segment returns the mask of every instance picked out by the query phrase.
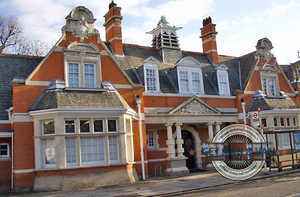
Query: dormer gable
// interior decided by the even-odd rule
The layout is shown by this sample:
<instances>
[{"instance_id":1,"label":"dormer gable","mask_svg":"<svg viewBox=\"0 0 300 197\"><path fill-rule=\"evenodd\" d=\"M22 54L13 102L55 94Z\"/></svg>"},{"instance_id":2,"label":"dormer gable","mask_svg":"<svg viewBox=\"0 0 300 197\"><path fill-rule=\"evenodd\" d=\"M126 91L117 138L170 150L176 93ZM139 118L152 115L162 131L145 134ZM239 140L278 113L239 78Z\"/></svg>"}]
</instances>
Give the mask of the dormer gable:
<instances>
[{"instance_id":1,"label":"dormer gable","mask_svg":"<svg viewBox=\"0 0 300 197\"><path fill-rule=\"evenodd\" d=\"M73 51L86 52L99 52L99 50L97 46L95 44L91 43L79 43L76 41L71 43L67 46L67 50Z\"/></svg>"},{"instance_id":2,"label":"dormer gable","mask_svg":"<svg viewBox=\"0 0 300 197\"><path fill-rule=\"evenodd\" d=\"M155 93L160 92L160 87L159 76L158 65L159 61L155 58L151 56L147 58L144 61L143 65L137 69L137 72L144 86L144 91L147 92Z\"/></svg>"},{"instance_id":3,"label":"dormer gable","mask_svg":"<svg viewBox=\"0 0 300 197\"><path fill-rule=\"evenodd\" d=\"M194 58L192 57L184 57L186 58L182 58L181 61L180 59L176 65L179 66L195 67L201 68L202 66L200 62Z\"/></svg>"},{"instance_id":4,"label":"dormer gable","mask_svg":"<svg viewBox=\"0 0 300 197\"><path fill-rule=\"evenodd\" d=\"M230 88L228 72L228 67L223 64L221 64L216 67L215 68L217 76L218 87L219 95L230 95Z\"/></svg>"},{"instance_id":5,"label":"dormer gable","mask_svg":"<svg viewBox=\"0 0 300 197\"><path fill-rule=\"evenodd\" d=\"M176 66L172 69L169 72L176 84L180 93L205 94L204 89L203 80L202 67L201 63L194 58L192 57L185 57L177 62Z\"/></svg>"},{"instance_id":6,"label":"dormer gable","mask_svg":"<svg viewBox=\"0 0 300 197\"><path fill-rule=\"evenodd\" d=\"M149 57L144 60L144 63L151 63L156 64L160 62L155 58L152 56Z\"/></svg>"}]
</instances>

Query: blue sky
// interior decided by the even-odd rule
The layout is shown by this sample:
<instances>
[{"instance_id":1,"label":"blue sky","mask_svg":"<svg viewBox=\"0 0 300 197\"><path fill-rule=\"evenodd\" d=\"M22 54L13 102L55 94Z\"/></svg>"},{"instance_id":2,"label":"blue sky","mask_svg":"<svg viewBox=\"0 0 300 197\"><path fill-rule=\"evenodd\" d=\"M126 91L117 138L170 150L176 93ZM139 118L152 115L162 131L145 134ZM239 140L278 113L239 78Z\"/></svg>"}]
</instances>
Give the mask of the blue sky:
<instances>
[{"instance_id":1,"label":"blue sky","mask_svg":"<svg viewBox=\"0 0 300 197\"><path fill-rule=\"evenodd\" d=\"M272 52L275 56L279 64L288 64L299 60L296 50L300 50L300 30L299 19L300 1L294 0L183 0L114 0L115 3L122 8L123 22L122 20L123 36L123 43L129 43L150 46L152 37L146 33L156 27L158 21L163 14L172 25L183 28L178 33L180 46L182 50L186 50L202 52L202 43L199 37L203 19L210 16L218 31L217 40L218 53L224 55L241 56L254 51L257 41L264 37L269 38L273 44L274 48ZM73 8L79 5L83 5L92 11L97 20L95 26L100 32L101 39L105 41L105 33L103 25L104 21L103 17L108 10L108 6L111 0L28 0L0 0L0 12L5 15L12 15L18 17L22 24L24 29L24 34L30 39L38 39L53 44L61 37L61 27L65 25L65 18Z\"/></svg>"}]
</instances>

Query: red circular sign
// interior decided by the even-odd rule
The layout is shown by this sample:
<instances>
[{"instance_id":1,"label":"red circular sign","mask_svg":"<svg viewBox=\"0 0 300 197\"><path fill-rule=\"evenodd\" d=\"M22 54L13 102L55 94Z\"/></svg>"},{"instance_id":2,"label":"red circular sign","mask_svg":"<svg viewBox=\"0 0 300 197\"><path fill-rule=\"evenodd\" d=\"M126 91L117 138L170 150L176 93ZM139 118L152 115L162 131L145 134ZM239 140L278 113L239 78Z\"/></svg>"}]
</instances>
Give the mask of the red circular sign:
<instances>
[{"instance_id":1,"label":"red circular sign","mask_svg":"<svg viewBox=\"0 0 300 197\"><path fill-rule=\"evenodd\" d=\"M253 113L253 118L256 119L258 118L258 113L254 112L256 113Z\"/></svg>"}]
</instances>

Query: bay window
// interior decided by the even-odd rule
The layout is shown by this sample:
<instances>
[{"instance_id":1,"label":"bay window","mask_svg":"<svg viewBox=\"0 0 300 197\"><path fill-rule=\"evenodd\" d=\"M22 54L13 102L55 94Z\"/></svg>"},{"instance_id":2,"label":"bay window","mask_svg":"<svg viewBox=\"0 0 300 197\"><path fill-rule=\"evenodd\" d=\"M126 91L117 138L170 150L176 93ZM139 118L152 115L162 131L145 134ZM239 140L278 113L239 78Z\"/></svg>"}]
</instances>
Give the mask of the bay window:
<instances>
[{"instance_id":1,"label":"bay window","mask_svg":"<svg viewBox=\"0 0 300 197\"><path fill-rule=\"evenodd\" d=\"M76 166L101 165L108 165L112 163L128 162L133 160L133 147L132 134L131 119L126 119L124 126L125 128L119 128L120 124L118 122L123 119L102 117L101 119L92 117L90 118L79 118L81 117L71 118L66 117L63 121L60 117L54 120L46 120L40 121L40 136L35 138L38 144L35 145L41 149L37 153L40 158L38 161L41 168L69 167ZM8 155L8 148L4 148L4 145L0 144L0 159L4 155ZM126 148L121 149L119 145L124 144ZM56 159L59 155L60 159ZM127 156L122 156L122 153ZM65 158L61 157L63 154ZM65 147L62 150L61 147Z\"/></svg>"}]
</instances>

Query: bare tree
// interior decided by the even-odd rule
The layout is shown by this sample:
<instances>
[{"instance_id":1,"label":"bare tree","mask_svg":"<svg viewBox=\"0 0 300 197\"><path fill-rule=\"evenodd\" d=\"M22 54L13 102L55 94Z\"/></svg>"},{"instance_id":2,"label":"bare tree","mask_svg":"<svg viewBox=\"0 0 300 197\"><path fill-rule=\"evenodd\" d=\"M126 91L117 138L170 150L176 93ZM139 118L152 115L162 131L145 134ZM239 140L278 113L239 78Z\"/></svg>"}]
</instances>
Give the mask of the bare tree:
<instances>
[{"instance_id":1,"label":"bare tree","mask_svg":"<svg viewBox=\"0 0 300 197\"><path fill-rule=\"evenodd\" d=\"M4 16L0 14L0 45L0 53L7 47L17 44L21 37L22 31L22 27L20 23L17 18L11 17L4 17Z\"/></svg>"},{"instance_id":2,"label":"bare tree","mask_svg":"<svg viewBox=\"0 0 300 197\"><path fill-rule=\"evenodd\" d=\"M45 42L38 40L28 40L24 38L22 38L14 47L14 53L22 55L27 55L40 56L44 56L48 53L50 49L49 45Z\"/></svg>"}]
</instances>

